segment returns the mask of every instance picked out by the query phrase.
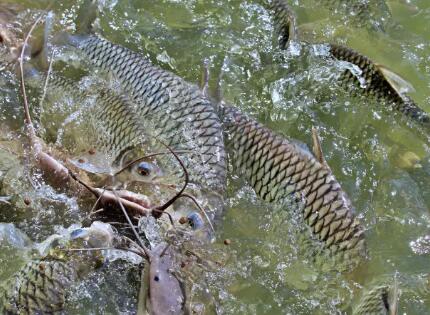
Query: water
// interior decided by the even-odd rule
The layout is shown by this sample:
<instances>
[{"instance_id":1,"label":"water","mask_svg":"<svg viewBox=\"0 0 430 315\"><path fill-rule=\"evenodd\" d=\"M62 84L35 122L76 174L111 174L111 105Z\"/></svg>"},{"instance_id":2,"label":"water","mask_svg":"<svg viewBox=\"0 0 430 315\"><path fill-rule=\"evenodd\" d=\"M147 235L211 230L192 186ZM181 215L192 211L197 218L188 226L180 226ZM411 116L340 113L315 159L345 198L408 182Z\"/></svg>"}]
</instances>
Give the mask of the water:
<instances>
[{"instance_id":1,"label":"water","mask_svg":"<svg viewBox=\"0 0 430 315\"><path fill-rule=\"evenodd\" d=\"M318 43L332 42L345 44L394 70L411 83L417 91L410 96L426 111L430 113L430 36L425 26L430 18L430 4L424 0L411 0L409 6L398 0L389 2L393 16L385 23L384 32L351 25L352 17L312 5L311 1L292 1L292 6L298 14L298 22L303 38L315 44L296 43L286 52L280 52L276 47L269 13L256 1L120 1L106 0L100 2L99 28L107 39L140 52L165 69L172 71L191 82L199 83L204 60L208 60L210 67L210 92L214 94L219 77L224 99L239 107L277 132L310 144L312 125L319 130L326 159L343 188L349 195L365 227L370 259L351 274L342 274L326 270L309 258L309 252L303 248L303 234L289 208L260 202L245 182L231 173L229 178L227 208L222 221L217 227L218 239L212 252L228 256L221 266L193 276L195 300L207 301L206 312L226 314L322 314L349 313L362 287L397 274L402 292L398 314L430 314L430 280L428 240L425 235L430 235L430 165L429 132L369 99L352 97L335 84L335 78L346 65L324 59L325 46ZM34 210L9 216L2 214L2 220L12 217L34 240L41 240L53 232L52 226L67 226L83 218L75 201L53 192L47 187L39 186L27 193L35 200ZM19 107L18 89L9 73L1 73L0 116L9 129L19 132L22 114ZM86 289L73 295L73 310L87 307L88 312L96 312L88 301L100 301L102 294L112 294L112 289L93 279L87 281ZM61 20L59 28L73 29L79 1L56 4L52 8ZM134 299L121 301L121 294L116 294L117 306L106 307L112 312L131 312ZM29 9L43 9L48 2L14 1ZM48 140L55 142L55 127L43 126L51 131L45 134ZM137 294L135 279L132 289L127 289L124 294ZM209 250L204 256L209 263L215 259ZM222 245L223 239L231 239L231 246ZM63 105L55 117L68 109ZM121 274L122 266L112 269ZM106 273L101 279L110 279ZM73 74L74 69L65 69ZM118 287L125 288L123 282Z\"/></svg>"}]
</instances>

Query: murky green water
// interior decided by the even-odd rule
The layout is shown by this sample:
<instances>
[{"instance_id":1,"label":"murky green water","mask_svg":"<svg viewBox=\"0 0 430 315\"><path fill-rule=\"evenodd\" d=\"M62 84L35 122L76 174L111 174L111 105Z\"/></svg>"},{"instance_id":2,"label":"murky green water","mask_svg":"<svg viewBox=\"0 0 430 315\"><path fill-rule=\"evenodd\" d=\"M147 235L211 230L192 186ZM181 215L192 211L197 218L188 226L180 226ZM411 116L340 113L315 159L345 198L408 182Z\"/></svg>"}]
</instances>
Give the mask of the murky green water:
<instances>
[{"instance_id":1,"label":"murky green water","mask_svg":"<svg viewBox=\"0 0 430 315\"><path fill-rule=\"evenodd\" d=\"M208 307L208 314L214 309L223 314L331 314L351 312L351 302L356 301L361 288L397 274L402 291L398 314L430 314L430 253L417 254L411 242L430 233L430 165L429 130L424 130L370 99L352 97L336 85L332 75L339 71L333 63L320 57L321 46L297 43L286 52L279 51L273 38L273 29L269 13L256 1L123 1L105 0L100 3L99 29L108 40L128 47L150 57L153 62L195 83L200 81L203 61L209 60L211 76L210 87L213 94L222 69L221 86L224 99L250 114L277 132L310 144L312 125L319 129L326 158L338 180L349 195L366 229L370 259L351 274L325 272L308 257L301 240L302 233L288 208L267 204L258 200L251 188L233 174L229 175L228 205L222 222L217 226L219 243L228 237L232 242L230 246L217 245L231 257L225 267L216 272L211 272L196 281L201 291L207 288L214 298L216 307ZM353 26L342 10L334 11L308 1L292 1L304 39L314 43L332 42L345 44L389 67L413 84L416 90L411 96L425 111L430 112L430 33L427 27L430 17L430 3L425 0L411 0L409 5L399 0L389 2L392 12L382 31ZM35 240L42 240L61 226L67 226L83 218L74 199L42 187L32 190L17 185L16 202L22 206L19 211L0 204L0 220L16 223ZM132 312L135 297L126 300L100 279L109 280L109 272L104 277L87 281L88 289L78 295L75 313L96 312L96 308L88 306L93 299L102 312ZM17 96L18 87L10 74L0 73L2 99L0 104L2 126L19 131L22 117ZM64 28L73 29L79 1L62 4L60 0L52 6ZM44 9L48 1L15 1L30 9ZM2 252L0 269L3 280L3 266L13 263ZM24 195L36 201L29 209L22 204ZM109 294L116 298L107 306L101 302ZM58 106L59 112L68 110L66 105ZM117 272L126 274L119 265ZM100 288L105 294L97 293Z\"/></svg>"}]
</instances>

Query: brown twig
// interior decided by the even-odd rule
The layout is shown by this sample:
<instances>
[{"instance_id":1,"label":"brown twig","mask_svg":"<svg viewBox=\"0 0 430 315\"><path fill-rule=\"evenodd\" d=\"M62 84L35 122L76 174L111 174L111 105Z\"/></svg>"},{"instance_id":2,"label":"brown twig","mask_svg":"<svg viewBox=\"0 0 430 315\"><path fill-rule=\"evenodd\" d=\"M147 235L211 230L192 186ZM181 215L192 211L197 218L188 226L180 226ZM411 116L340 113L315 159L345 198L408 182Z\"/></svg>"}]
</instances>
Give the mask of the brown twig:
<instances>
[{"instance_id":1,"label":"brown twig","mask_svg":"<svg viewBox=\"0 0 430 315\"><path fill-rule=\"evenodd\" d=\"M43 16L44 15L40 15L33 25L25 38L19 59L20 77L20 82L24 106L24 121L28 134L31 146L36 160L39 164L41 170L45 172L45 174L53 174L58 184L64 184L64 182L68 180L68 170L60 163L55 159L43 151L43 146L40 140L37 136L31 117L29 107L28 99L26 91L24 75L24 58L27 45L30 37L35 28L40 22Z\"/></svg>"},{"instance_id":2,"label":"brown twig","mask_svg":"<svg viewBox=\"0 0 430 315\"><path fill-rule=\"evenodd\" d=\"M95 188L86 183L76 176L73 172L69 171L70 177L83 186L97 198L100 198L99 203L104 206L108 206L110 205L117 204L117 200L116 195L112 191L108 191L105 189ZM128 200L126 192L120 194L120 199L123 205L130 211L134 213L139 215L148 216L150 212L150 210L132 200Z\"/></svg>"}]
</instances>

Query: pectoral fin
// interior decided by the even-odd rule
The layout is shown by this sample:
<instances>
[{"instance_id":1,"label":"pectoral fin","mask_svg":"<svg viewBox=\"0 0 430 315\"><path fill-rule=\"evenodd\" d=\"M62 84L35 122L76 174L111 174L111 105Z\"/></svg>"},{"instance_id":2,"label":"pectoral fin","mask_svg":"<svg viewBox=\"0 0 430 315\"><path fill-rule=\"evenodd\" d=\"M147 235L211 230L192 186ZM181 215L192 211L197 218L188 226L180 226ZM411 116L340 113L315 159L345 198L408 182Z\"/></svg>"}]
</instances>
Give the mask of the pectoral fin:
<instances>
[{"instance_id":1,"label":"pectoral fin","mask_svg":"<svg viewBox=\"0 0 430 315\"><path fill-rule=\"evenodd\" d=\"M398 94L401 95L411 92L415 92L415 90L413 86L399 75L382 65L378 64L375 65L382 74L387 81Z\"/></svg>"}]
</instances>

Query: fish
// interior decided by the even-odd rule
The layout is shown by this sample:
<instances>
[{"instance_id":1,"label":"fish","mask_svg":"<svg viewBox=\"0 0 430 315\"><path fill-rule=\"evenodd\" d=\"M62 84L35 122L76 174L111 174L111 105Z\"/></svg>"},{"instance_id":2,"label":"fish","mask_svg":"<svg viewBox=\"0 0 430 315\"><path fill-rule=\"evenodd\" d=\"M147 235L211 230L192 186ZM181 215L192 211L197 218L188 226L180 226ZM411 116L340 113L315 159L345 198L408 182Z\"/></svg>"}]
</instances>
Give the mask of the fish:
<instances>
[{"instance_id":1,"label":"fish","mask_svg":"<svg viewBox=\"0 0 430 315\"><path fill-rule=\"evenodd\" d=\"M72 248L88 248L109 247L113 244L114 233L110 225L100 222L94 222L91 227L79 229L71 232L69 239L66 243L62 243L53 237L52 246L44 257L33 259L7 281L0 289L0 311L4 314L51 314L60 312L64 309L67 299L67 294L70 286L82 279L91 271L100 267L103 262L102 250L84 251L68 251Z\"/></svg>"},{"instance_id":2,"label":"fish","mask_svg":"<svg viewBox=\"0 0 430 315\"><path fill-rule=\"evenodd\" d=\"M109 179L111 184L118 188L134 182L153 183L164 178L164 172L155 162L149 159L133 163L136 154L145 154L143 147L150 136L148 130L137 120L136 107L126 96L118 94L102 86L93 86L82 89L76 82L55 72L50 72L49 77L41 73L31 65L26 65L25 72L26 83L33 88L45 88L44 102L56 102L58 101L49 99L59 93L60 98L64 95L74 95L76 103L86 104L78 109L79 115L71 114L62 125L61 141L66 144L67 149L77 156L68 159L73 165L91 174L105 175L105 181ZM76 120L79 126L71 125ZM82 130L81 134L77 129Z\"/></svg>"},{"instance_id":3,"label":"fish","mask_svg":"<svg viewBox=\"0 0 430 315\"><path fill-rule=\"evenodd\" d=\"M155 66L145 57L126 48L112 43L96 35L68 35L66 42L81 51L93 65L100 67L118 79L122 84L125 92L137 106L137 119L151 124L155 129L155 137L163 141L176 150L188 150L194 153L188 156L189 161L185 161L188 168L191 182L221 193L225 191L226 172L225 151L221 123L213 105L197 86L191 84L174 74ZM121 113L117 111L115 118L119 119Z\"/></svg>"},{"instance_id":4,"label":"fish","mask_svg":"<svg viewBox=\"0 0 430 315\"><path fill-rule=\"evenodd\" d=\"M140 145L148 140L148 133L144 128L143 124L139 122L137 118L136 105L125 96L116 94L104 87L96 87L92 86L90 90L83 90L72 80L55 73L50 73L47 83L48 97L53 93L60 91L76 96L78 102L84 103L86 99L93 99L88 106L81 108L81 114L84 118L85 124L84 129L88 129L83 137L88 149L95 148L98 150L88 155L97 155L91 160L107 160L103 163L107 172L108 167L120 167L124 154L132 148ZM46 82L46 75L41 74L34 69L29 69L26 78L27 82L34 87L40 86L40 82ZM84 158L82 155L78 158ZM100 169L104 168L100 165Z\"/></svg>"},{"instance_id":5,"label":"fish","mask_svg":"<svg viewBox=\"0 0 430 315\"><path fill-rule=\"evenodd\" d=\"M366 56L346 46L330 43L328 44L330 56L337 60L348 62L357 67L361 71L360 78L350 69L346 69L341 75L339 79L340 85L348 91L352 91L358 95L364 95L384 102L396 110L423 126L430 127L430 118L429 114L419 107L407 93L414 92L413 86L401 77L401 76L384 66L376 63ZM295 33L294 38L298 37L293 21L295 16L284 0L273 0L271 7L275 22L275 28L280 31L279 37L286 40L280 42L279 49L285 49L288 45L288 39L291 38L291 33ZM283 19L277 18L280 16L284 17Z\"/></svg>"},{"instance_id":6,"label":"fish","mask_svg":"<svg viewBox=\"0 0 430 315\"><path fill-rule=\"evenodd\" d=\"M340 79L343 86L350 90L351 86L357 88L354 90L363 95L373 97L379 100L384 101L394 109L411 118L415 121L427 127L430 127L430 118L429 114L419 107L407 93L415 91L412 86L398 75L384 66L376 63L364 55L350 48L340 45L330 44L330 53L335 59L349 62L358 67L361 71L361 75L364 80L364 88L359 79L349 70L345 70Z\"/></svg>"},{"instance_id":7,"label":"fish","mask_svg":"<svg viewBox=\"0 0 430 315\"><path fill-rule=\"evenodd\" d=\"M375 285L369 290L365 290L362 295L360 300L353 310L352 315L398 315L398 305L399 293L398 286L396 281L392 284L381 284Z\"/></svg>"},{"instance_id":8,"label":"fish","mask_svg":"<svg viewBox=\"0 0 430 315\"><path fill-rule=\"evenodd\" d=\"M231 158L239 173L244 176L259 197L268 202L281 204L292 201L300 205L302 219L311 229L313 236L332 254L343 253L357 259L357 262L366 257L367 253L365 240L364 229L356 215L350 200L339 184L321 153L319 142L313 142L316 147L314 155L294 141L280 136L256 121L242 113L236 108L223 102L220 106L220 114L226 134L227 148L231 149Z\"/></svg>"}]
</instances>

